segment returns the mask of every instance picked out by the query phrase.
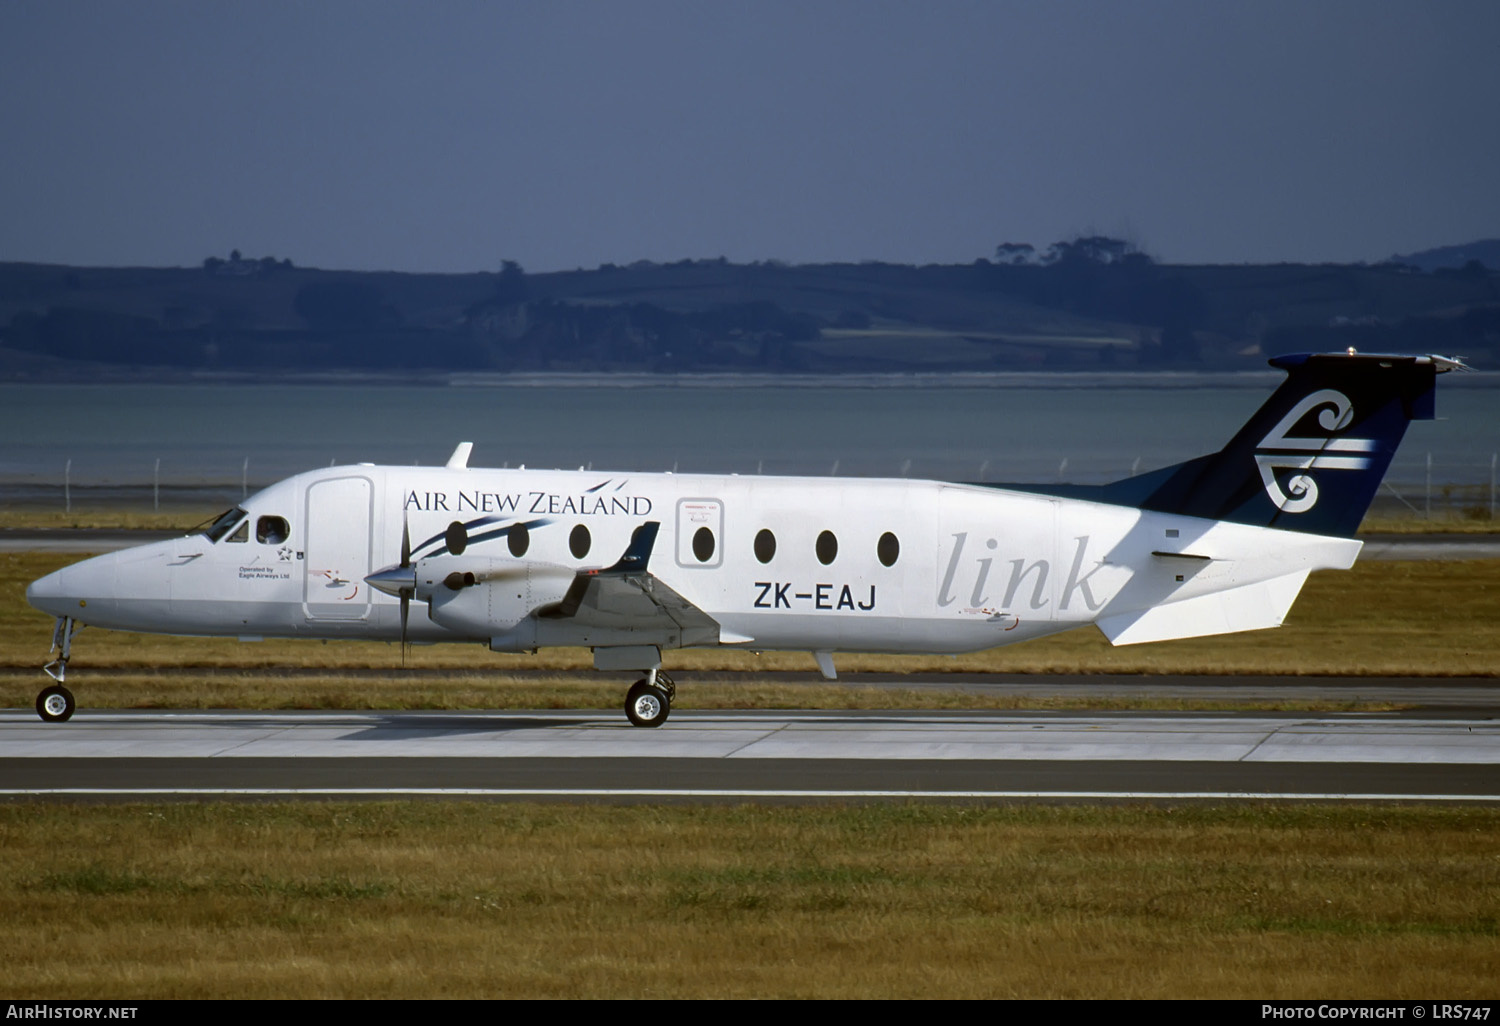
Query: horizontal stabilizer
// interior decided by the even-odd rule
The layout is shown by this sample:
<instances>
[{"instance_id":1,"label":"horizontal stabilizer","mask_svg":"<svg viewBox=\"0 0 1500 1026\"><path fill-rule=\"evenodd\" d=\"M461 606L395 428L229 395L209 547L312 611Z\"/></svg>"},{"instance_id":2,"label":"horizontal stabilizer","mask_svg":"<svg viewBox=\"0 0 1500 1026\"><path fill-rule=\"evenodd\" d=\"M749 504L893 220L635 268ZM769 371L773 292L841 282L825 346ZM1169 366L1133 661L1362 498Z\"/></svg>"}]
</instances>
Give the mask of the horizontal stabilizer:
<instances>
[{"instance_id":1,"label":"horizontal stabilizer","mask_svg":"<svg viewBox=\"0 0 1500 1026\"><path fill-rule=\"evenodd\" d=\"M1239 632L1280 626L1308 576L1305 570L1269 580L1153 607L1146 610L1103 617L1096 624L1114 646Z\"/></svg>"}]
</instances>

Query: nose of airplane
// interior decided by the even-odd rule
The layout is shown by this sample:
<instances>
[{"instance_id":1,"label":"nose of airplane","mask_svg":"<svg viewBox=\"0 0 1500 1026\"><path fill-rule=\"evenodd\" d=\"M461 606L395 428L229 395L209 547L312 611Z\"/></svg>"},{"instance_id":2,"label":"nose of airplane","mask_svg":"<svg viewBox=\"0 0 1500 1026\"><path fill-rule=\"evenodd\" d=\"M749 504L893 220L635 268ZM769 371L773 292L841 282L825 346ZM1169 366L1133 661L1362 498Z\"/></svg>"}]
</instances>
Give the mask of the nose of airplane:
<instances>
[{"instance_id":1,"label":"nose of airplane","mask_svg":"<svg viewBox=\"0 0 1500 1026\"><path fill-rule=\"evenodd\" d=\"M34 581L27 589L27 598L31 605L54 616L71 618L97 627L126 630L157 630L165 623L170 599L170 580L166 561L177 556L181 542L168 543L154 543L92 557Z\"/></svg>"},{"instance_id":2,"label":"nose of airplane","mask_svg":"<svg viewBox=\"0 0 1500 1026\"><path fill-rule=\"evenodd\" d=\"M103 621L95 618L108 615L116 597L116 571L120 553L108 553L67 566L32 583L27 590L27 599L35 607L54 616L68 616L103 625Z\"/></svg>"},{"instance_id":3,"label":"nose of airplane","mask_svg":"<svg viewBox=\"0 0 1500 1026\"><path fill-rule=\"evenodd\" d=\"M71 600L65 596L63 581L64 570L58 570L33 582L26 588L26 598L29 604L38 609L55 616L64 616L73 615L73 611L67 607L70 603L76 607L76 600Z\"/></svg>"}]
</instances>

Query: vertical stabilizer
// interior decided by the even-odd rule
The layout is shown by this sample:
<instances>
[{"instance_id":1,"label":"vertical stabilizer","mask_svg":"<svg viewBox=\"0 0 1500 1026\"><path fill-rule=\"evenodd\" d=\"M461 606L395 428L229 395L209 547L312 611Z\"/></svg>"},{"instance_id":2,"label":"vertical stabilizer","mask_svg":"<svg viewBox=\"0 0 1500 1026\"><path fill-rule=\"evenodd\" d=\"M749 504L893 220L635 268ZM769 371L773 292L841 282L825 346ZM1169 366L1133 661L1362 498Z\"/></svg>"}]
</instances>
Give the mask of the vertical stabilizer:
<instances>
[{"instance_id":1,"label":"vertical stabilizer","mask_svg":"<svg viewBox=\"0 0 1500 1026\"><path fill-rule=\"evenodd\" d=\"M1357 354L1350 353L1304 354L1274 358L1270 364L1287 370L1290 376L1221 451L1102 489L1109 498L1150 510L1328 535L1352 536L1368 508L1411 419L1433 419L1435 374L1464 365L1455 360L1434 356Z\"/></svg>"}]
</instances>

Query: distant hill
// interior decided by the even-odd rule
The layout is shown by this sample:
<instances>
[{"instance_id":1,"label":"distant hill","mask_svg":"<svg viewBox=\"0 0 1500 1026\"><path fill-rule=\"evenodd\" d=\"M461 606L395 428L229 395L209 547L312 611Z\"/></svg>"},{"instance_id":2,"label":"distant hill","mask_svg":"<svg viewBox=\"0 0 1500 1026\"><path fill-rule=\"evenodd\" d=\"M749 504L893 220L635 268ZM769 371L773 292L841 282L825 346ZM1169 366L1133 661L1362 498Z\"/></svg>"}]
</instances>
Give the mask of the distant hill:
<instances>
[{"instance_id":1,"label":"distant hill","mask_svg":"<svg viewBox=\"0 0 1500 1026\"><path fill-rule=\"evenodd\" d=\"M1500 274L1471 262L1500 241L1461 247L1467 262L1424 273L1403 262L1377 265L1165 265L1109 239L1089 238L1037 253L1031 246L1002 245L996 257L956 265L734 263L718 258L528 274L516 263L467 275L321 270L271 258L209 258L198 268L98 268L0 263L0 380L49 380L137 374L455 373L614 372L900 373L1008 370L1259 369L1275 353L1346 348L1453 353L1480 367L1500 367Z\"/></svg>"},{"instance_id":2,"label":"distant hill","mask_svg":"<svg viewBox=\"0 0 1500 1026\"><path fill-rule=\"evenodd\" d=\"M1394 255L1390 261L1412 266L1429 273L1443 268L1460 269L1471 261L1478 261L1491 270L1500 269L1500 239L1485 239L1458 245L1438 247L1406 255Z\"/></svg>"}]
</instances>

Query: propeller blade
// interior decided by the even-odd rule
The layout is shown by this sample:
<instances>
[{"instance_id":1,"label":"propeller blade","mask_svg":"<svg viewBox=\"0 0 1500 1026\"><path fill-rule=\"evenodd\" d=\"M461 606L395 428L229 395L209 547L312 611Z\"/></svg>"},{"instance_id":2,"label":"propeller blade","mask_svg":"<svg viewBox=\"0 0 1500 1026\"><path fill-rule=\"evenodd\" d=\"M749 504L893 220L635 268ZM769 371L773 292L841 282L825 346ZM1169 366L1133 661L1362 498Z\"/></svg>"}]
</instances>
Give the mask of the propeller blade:
<instances>
[{"instance_id":1,"label":"propeller blade","mask_svg":"<svg viewBox=\"0 0 1500 1026\"><path fill-rule=\"evenodd\" d=\"M399 589L400 612L400 638L401 662L403 669L406 667L408 654L408 625L410 601L414 593L414 587L403 587ZM404 570L411 567L411 552L408 515L403 507L403 524L401 542L401 555L400 568ZM413 569L411 581L415 581L415 573Z\"/></svg>"},{"instance_id":2,"label":"propeller blade","mask_svg":"<svg viewBox=\"0 0 1500 1026\"><path fill-rule=\"evenodd\" d=\"M407 632L411 591L403 588L400 593L400 640L402 667L406 666L408 649Z\"/></svg>"}]
</instances>

